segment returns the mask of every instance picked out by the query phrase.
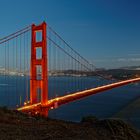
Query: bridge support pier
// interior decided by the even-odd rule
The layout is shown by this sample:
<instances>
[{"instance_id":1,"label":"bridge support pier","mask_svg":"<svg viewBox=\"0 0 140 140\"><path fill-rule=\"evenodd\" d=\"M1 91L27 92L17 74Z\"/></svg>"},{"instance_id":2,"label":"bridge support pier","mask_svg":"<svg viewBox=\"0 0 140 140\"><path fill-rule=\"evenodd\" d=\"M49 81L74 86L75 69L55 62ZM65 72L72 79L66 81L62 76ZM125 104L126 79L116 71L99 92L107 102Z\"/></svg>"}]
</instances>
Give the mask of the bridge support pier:
<instances>
[{"instance_id":1,"label":"bridge support pier","mask_svg":"<svg viewBox=\"0 0 140 140\"><path fill-rule=\"evenodd\" d=\"M48 117L48 113L49 109L48 108L46 109L47 108L42 108L40 112L40 116L47 117Z\"/></svg>"}]
</instances>

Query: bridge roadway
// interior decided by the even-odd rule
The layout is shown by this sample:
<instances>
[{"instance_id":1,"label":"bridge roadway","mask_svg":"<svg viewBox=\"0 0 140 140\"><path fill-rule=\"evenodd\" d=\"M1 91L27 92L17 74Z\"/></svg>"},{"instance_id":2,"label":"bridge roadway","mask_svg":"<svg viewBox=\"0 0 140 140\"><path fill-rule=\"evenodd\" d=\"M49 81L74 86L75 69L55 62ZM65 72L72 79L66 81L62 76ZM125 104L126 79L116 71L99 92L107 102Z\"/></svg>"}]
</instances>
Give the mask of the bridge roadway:
<instances>
[{"instance_id":1,"label":"bridge roadway","mask_svg":"<svg viewBox=\"0 0 140 140\"><path fill-rule=\"evenodd\" d=\"M56 108L60 106L61 105L77 100L91 95L99 93L105 91L118 87L133 83L140 82L140 78L133 78L135 79L131 79L117 82L110 84L109 84L102 86L86 90L70 94L71 95L66 95L54 98L54 99L49 100L47 101L49 102L44 105L40 104L42 103L37 103L32 105L28 105L21 107L17 109L18 111L27 112L38 111L38 112L43 109L47 109L48 110Z\"/></svg>"}]
</instances>

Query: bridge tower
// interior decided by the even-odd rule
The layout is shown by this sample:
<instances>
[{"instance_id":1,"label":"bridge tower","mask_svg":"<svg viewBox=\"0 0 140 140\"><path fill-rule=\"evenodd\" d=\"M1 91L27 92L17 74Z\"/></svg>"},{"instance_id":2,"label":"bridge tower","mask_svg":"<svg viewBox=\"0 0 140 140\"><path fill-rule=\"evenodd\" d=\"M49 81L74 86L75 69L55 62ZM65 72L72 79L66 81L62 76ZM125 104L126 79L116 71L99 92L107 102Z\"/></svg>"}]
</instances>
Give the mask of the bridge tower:
<instances>
[{"instance_id":1,"label":"bridge tower","mask_svg":"<svg viewBox=\"0 0 140 140\"><path fill-rule=\"evenodd\" d=\"M48 79L47 56L47 39L46 32L47 26L45 22L41 23L43 24L37 25L32 24L31 41L31 59L30 76L30 103L33 104L37 103L38 101L37 94L40 94L41 98L41 104L44 105L48 102ZM37 53L38 49L39 49L41 53L41 56L42 57L38 58ZM38 41L37 36L37 34L41 34L41 40ZM40 76L38 76L38 68L40 68Z\"/></svg>"}]
</instances>

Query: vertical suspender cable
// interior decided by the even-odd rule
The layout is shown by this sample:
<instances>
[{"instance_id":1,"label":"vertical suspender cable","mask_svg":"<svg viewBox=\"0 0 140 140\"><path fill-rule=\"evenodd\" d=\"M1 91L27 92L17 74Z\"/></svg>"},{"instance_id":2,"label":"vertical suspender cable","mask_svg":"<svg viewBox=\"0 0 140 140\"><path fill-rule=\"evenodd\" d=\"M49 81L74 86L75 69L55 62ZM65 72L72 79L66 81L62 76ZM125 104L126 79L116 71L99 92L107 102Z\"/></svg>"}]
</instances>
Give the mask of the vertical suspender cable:
<instances>
[{"instance_id":1,"label":"vertical suspender cable","mask_svg":"<svg viewBox=\"0 0 140 140\"><path fill-rule=\"evenodd\" d=\"M7 60L6 53L6 48L7 50L6 45L6 41L5 44L5 67L4 65L5 69L5 73L4 71L5 79L4 77L5 81L6 86L7 85L6 74L6 58ZM6 91L7 89L5 87L5 93L7 99L7 95Z\"/></svg>"},{"instance_id":2,"label":"vertical suspender cable","mask_svg":"<svg viewBox=\"0 0 140 140\"><path fill-rule=\"evenodd\" d=\"M21 43L22 39L22 36L20 36L20 43L19 47L20 45L19 52L20 50L19 55L20 53L19 62L20 60L19 65L20 69L19 67L20 71L19 69L20 77L20 81L22 81L21 74L21 54L22 48L21 47L22 41ZM21 90L19 91L20 93L19 92L20 96L20 107L22 103L22 99Z\"/></svg>"},{"instance_id":3,"label":"vertical suspender cable","mask_svg":"<svg viewBox=\"0 0 140 140\"><path fill-rule=\"evenodd\" d=\"M25 96L24 100L26 101L27 98L25 92L26 94L26 81L25 68L25 32L23 35L23 61L24 59L23 66L24 64L23 68L24 82L24 92Z\"/></svg>"},{"instance_id":4,"label":"vertical suspender cable","mask_svg":"<svg viewBox=\"0 0 140 140\"><path fill-rule=\"evenodd\" d=\"M19 102L18 102L19 100L18 95L17 88L18 84L17 86L18 80L17 82L18 78L18 65L17 61L18 57L17 59L18 51L18 37L16 37L16 91L17 103L17 107L19 106Z\"/></svg>"},{"instance_id":5,"label":"vertical suspender cable","mask_svg":"<svg viewBox=\"0 0 140 140\"><path fill-rule=\"evenodd\" d=\"M29 41L28 43L28 39L29 35L28 37L29 32L27 32L26 41L26 47L25 45L26 51L25 50L26 56L25 54L26 58L26 75L25 73L26 77L26 99L27 103L29 99L28 98L28 94L29 86L28 84L29 80L28 82L29 78L28 80L29 76L29 67L28 69L29 65L29 62L27 61L30 61L29 58L28 54L29 56L29 52L28 48L29 50L28 45Z\"/></svg>"}]
</instances>

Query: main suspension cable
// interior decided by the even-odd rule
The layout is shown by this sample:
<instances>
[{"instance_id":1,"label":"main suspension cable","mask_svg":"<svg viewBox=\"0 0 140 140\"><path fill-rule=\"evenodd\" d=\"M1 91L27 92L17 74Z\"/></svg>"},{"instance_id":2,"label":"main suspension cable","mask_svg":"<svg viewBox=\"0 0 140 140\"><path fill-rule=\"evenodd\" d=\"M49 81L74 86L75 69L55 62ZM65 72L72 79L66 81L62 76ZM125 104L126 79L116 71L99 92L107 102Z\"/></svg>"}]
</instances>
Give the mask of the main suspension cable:
<instances>
[{"instance_id":1,"label":"main suspension cable","mask_svg":"<svg viewBox=\"0 0 140 140\"><path fill-rule=\"evenodd\" d=\"M51 30L49 31L53 31L51 32L54 33L63 43L64 41L64 45L65 43L68 48L69 48L83 60L90 66L95 69L97 69L97 68L94 64L90 63L87 59L82 56L68 44L60 35L49 26L47 27ZM101 74L99 74L99 73L94 71L94 73L98 76L106 80L113 80L110 78L106 77ZM89 71L93 71L92 69ZM53 41L52 38L51 40ZM64 48L63 50L65 51ZM49 39L49 38L48 37L48 39Z\"/></svg>"},{"instance_id":2,"label":"main suspension cable","mask_svg":"<svg viewBox=\"0 0 140 140\"><path fill-rule=\"evenodd\" d=\"M15 38L31 30L32 29L27 29L23 31L18 33L19 34L15 34L11 36L9 34L9 37L5 39L0 41L0 44L3 44L5 42L10 41L10 40Z\"/></svg>"},{"instance_id":3,"label":"main suspension cable","mask_svg":"<svg viewBox=\"0 0 140 140\"><path fill-rule=\"evenodd\" d=\"M24 31L25 30L30 28L31 30L31 25L28 26L18 31L11 34L0 39L0 41L4 40L12 36L14 36L19 33Z\"/></svg>"},{"instance_id":4,"label":"main suspension cable","mask_svg":"<svg viewBox=\"0 0 140 140\"><path fill-rule=\"evenodd\" d=\"M54 45L60 49L66 54L74 60L79 63L85 68L90 71L93 71L91 68L89 68L83 64L78 60L75 58L65 50L61 47L49 37L47 35L48 40L50 40ZM102 75L94 71L94 73L98 76L102 78L108 80L112 80L109 78L105 77Z\"/></svg>"}]
</instances>

